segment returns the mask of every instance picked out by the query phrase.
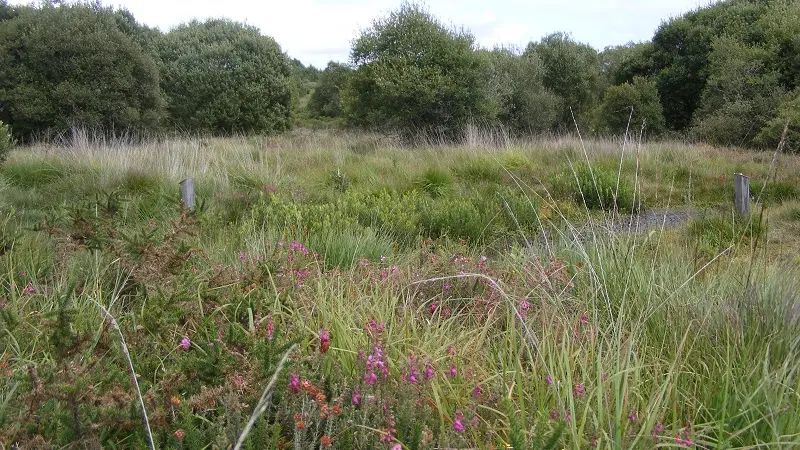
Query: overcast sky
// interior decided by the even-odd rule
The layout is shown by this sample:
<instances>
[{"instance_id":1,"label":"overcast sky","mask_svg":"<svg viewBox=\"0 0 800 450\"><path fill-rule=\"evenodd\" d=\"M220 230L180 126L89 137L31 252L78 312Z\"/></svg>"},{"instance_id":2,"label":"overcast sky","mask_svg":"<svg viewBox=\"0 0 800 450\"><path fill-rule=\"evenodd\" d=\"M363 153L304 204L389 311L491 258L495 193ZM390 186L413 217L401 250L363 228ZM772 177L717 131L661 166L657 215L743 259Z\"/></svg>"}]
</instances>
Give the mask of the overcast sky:
<instances>
[{"instance_id":1,"label":"overcast sky","mask_svg":"<svg viewBox=\"0 0 800 450\"><path fill-rule=\"evenodd\" d=\"M709 4L710 0L570 0L428 0L420 3L445 23L469 28L483 47L491 47L497 44L509 44L523 47L530 41L556 31L569 32L577 40L591 45L600 50L607 46L649 40L661 21ZM383 16L400 5L401 0L104 0L103 4L125 7L141 22L168 31L172 26L197 18L225 17L259 27L263 34L273 36L289 56L322 68L331 60L347 62L351 41L377 17ZM9 3L26 4L31 0L13 0Z\"/></svg>"}]
</instances>

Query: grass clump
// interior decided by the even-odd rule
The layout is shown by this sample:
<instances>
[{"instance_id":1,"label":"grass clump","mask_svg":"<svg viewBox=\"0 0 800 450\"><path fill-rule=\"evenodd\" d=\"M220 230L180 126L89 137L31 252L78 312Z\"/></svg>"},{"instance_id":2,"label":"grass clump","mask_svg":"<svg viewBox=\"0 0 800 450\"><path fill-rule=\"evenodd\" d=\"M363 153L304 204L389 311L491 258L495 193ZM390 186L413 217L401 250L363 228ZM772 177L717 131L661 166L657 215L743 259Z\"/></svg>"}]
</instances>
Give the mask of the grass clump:
<instances>
[{"instance_id":1,"label":"grass clump","mask_svg":"<svg viewBox=\"0 0 800 450\"><path fill-rule=\"evenodd\" d=\"M421 177L421 178L414 184L433 198L444 197L452 192L454 184L451 176L447 171L436 168L428 168Z\"/></svg>"},{"instance_id":2,"label":"grass clump","mask_svg":"<svg viewBox=\"0 0 800 450\"><path fill-rule=\"evenodd\" d=\"M593 167L587 164L578 164L570 171L563 171L551 179L552 193L557 197L570 199L579 205L583 205L590 210L595 210L629 212L639 210L640 206L635 200L634 191L630 183L624 175L601 167Z\"/></svg>"}]
</instances>

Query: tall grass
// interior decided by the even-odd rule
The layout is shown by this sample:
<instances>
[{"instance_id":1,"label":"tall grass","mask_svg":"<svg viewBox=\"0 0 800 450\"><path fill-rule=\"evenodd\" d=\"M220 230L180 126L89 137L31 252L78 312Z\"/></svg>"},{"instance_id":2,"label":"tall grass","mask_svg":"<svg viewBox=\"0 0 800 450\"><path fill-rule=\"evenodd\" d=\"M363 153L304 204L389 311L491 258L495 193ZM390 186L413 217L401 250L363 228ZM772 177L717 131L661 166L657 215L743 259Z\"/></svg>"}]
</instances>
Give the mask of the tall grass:
<instances>
[{"instance_id":1,"label":"tall grass","mask_svg":"<svg viewBox=\"0 0 800 450\"><path fill-rule=\"evenodd\" d=\"M663 223L640 234L613 226L621 211L599 212L550 181L560 174L576 176L567 160L591 166L583 186L596 185L598 173L617 173L599 181L616 191L620 174L633 179L631 195L643 204L664 207L731 204L716 185L737 167L758 176L770 174L761 156L671 143L644 144L637 154L619 155L620 141L582 142L571 138L526 142L476 133L462 146L408 148L380 143L374 148L330 135L173 141L137 145L83 141L66 148L40 147L17 150L0 170L4 221L0 223L0 286L3 291L0 400L0 442L6 444L138 447L149 443L139 409L146 410L157 448L241 447L350 448L485 448L512 445L516 448L791 448L800 446L799 380L800 304L796 287L797 263L772 235L793 228L796 205L766 213L756 233L713 217L673 228ZM482 205L506 202L466 238L430 235L423 225L402 240L387 231L403 218L416 225L413 214L375 204L373 217L393 218L387 225L344 215L332 205L394 199L435 207L443 230L461 230L471 223L445 205L473 198ZM182 214L170 186L189 174L197 178L205 204L193 215ZM115 323L131 359L114 351L92 299L114 299ZM62 168L57 177L20 182L44 166ZM348 175L346 190L330 185L332 168ZM88 173L95 188L78 191L76 180ZM787 157L781 163L797 168L798 160ZM19 206L37 213L19 216ZM371 364L382 361L385 374Z\"/></svg>"}]
</instances>

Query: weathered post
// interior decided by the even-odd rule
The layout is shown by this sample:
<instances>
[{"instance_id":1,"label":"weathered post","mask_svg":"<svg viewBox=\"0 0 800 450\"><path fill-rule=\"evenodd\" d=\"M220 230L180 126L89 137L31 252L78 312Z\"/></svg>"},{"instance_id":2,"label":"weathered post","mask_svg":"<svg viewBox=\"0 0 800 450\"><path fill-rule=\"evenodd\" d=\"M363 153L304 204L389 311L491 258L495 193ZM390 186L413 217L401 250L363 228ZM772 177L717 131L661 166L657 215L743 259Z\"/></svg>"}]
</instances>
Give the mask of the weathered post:
<instances>
[{"instance_id":1,"label":"weathered post","mask_svg":"<svg viewBox=\"0 0 800 450\"><path fill-rule=\"evenodd\" d=\"M736 212L740 215L748 215L750 210L750 199L749 178L740 173L734 173L735 193L735 206Z\"/></svg>"},{"instance_id":2,"label":"weathered post","mask_svg":"<svg viewBox=\"0 0 800 450\"><path fill-rule=\"evenodd\" d=\"M187 178L180 182L181 193L181 197L184 207L190 210L194 210L195 196L193 178Z\"/></svg>"}]
</instances>

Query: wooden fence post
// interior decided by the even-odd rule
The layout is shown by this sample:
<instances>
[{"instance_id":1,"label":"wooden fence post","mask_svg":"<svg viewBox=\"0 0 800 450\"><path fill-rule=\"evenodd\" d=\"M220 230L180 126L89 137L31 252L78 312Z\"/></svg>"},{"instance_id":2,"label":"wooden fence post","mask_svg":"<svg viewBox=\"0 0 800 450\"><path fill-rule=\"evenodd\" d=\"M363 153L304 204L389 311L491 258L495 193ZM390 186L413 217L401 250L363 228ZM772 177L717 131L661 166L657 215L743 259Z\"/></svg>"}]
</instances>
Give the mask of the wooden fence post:
<instances>
[{"instance_id":1,"label":"wooden fence post","mask_svg":"<svg viewBox=\"0 0 800 450\"><path fill-rule=\"evenodd\" d=\"M181 199L184 206L186 208L189 210L194 210L195 202L194 184L192 178L187 178L180 182L181 194Z\"/></svg>"},{"instance_id":2,"label":"wooden fence post","mask_svg":"<svg viewBox=\"0 0 800 450\"><path fill-rule=\"evenodd\" d=\"M736 212L740 215L748 215L750 210L750 199L749 178L740 173L734 173L735 193L735 206Z\"/></svg>"}]
</instances>

